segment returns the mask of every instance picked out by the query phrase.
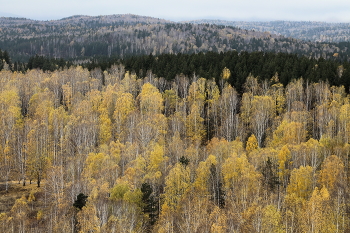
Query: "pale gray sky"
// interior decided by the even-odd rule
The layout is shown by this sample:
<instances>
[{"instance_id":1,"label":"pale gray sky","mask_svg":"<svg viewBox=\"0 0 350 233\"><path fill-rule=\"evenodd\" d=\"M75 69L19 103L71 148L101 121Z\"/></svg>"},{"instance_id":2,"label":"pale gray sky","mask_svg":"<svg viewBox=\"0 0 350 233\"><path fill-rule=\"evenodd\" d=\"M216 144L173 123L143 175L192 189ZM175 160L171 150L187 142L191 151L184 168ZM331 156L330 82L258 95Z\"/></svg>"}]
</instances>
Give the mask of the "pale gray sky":
<instances>
[{"instance_id":1,"label":"pale gray sky","mask_svg":"<svg viewBox=\"0 0 350 233\"><path fill-rule=\"evenodd\" d=\"M0 16L15 16L24 17L32 19L45 19L43 20L58 19L74 15L89 15L94 16L98 15L121 14L129 13L134 14L154 17L177 21L191 19L215 19L238 20L283 20L306 21L345 22L350 22L350 0L242 0L217 0L213 1L193 0L108 0L6 0L0 0Z\"/></svg>"}]
</instances>

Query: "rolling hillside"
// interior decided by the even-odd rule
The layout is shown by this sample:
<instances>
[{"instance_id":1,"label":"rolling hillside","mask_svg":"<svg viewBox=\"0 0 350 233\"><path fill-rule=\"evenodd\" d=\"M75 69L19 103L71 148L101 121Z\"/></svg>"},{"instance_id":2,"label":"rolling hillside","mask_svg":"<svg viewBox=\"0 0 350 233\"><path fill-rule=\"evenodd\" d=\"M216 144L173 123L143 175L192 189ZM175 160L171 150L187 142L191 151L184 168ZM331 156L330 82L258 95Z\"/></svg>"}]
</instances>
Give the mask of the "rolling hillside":
<instances>
[{"instance_id":1,"label":"rolling hillside","mask_svg":"<svg viewBox=\"0 0 350 233\"><path fill-rule=\"evenodd\" d=\"M156 55L164 53L194 53L211 51L218 52L235 51L242 52L263 51L293 53L315 58L331 58L335 55L340 60L349 60L348 44L335 44L312 42L308 42L279 35L251 30L240 29L236 27L208 24L177 23L155 18L126 14L128 15L115 15L91 17L87 16L75 16L53 21L38 21L20 18L0 18L0 49L8 51L13 60L25 62L34 55L40 55L55 58L62 58L75 60L101 56L108 57L122 57L133 55L151 54Z\"/></svg>"},{"instance_id":2,"label":"rolling hillside","mask_svg":"<svg viewBox=\"0 0 350 233\"><path fill-rule=\"evenodd\" d=\"M330 23L322 22L300 21L279 21L257 22L237 21L215 20L207 20L198 20L183 22L185 23L208 24L212 24L230 26L237 27L248 30L253 30L263 32L267 31L273 34L281 35L307 41L320 42L342 42L350 40L350 23Z\"/></svg>"}]
</instances>

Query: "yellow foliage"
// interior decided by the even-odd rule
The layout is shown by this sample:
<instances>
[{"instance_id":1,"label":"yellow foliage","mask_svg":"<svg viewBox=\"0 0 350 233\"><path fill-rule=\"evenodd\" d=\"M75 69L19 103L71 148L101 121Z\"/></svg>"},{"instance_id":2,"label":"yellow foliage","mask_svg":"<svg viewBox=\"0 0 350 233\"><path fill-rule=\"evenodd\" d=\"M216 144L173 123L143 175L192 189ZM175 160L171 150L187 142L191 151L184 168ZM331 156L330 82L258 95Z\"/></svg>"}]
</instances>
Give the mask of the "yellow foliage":
<instances>
[{"instance_id":1,"label":"yellow foliage","mask_svg":"<svg viewBox=\"0 0 350 233\"><path fill-rule=\"evenodd\" d=\"M221 75L222 79L227 80L230 78L231 74L230 70L229 69L225 67L223 70Z\"/></svg>"},{"instance_id":2,"label":"yellow foliage","mask_svg":"<svg viewBox=\"0 0 350 233\"><path fill-rule=\"evenodd\" d=\"M112 122L108 114L107 109L103 109L102 111L101 109L101 113L99 117L100 129L99 134L100 144L107 144L111 141L112 137Z\"/></svg>"},{"instance_id":3,"label":"yellow foliage","mask_svg":"<svg viewBox=\"0 0 350 233\"><path fill-rule=\"evenodd\" d=\"M211 232L216 233L223 233L227 232L227 219L228 219L224 212L225 211L221 211L218 206L215 206L209 217L211 222L212 222L211 228Z\"/></svg>"},{"instance_id":4,"label":"yellow foliage","mask_svg":"<svg viewBox=\"0 0 350 233\"><path fill-rule=\"evenodd\" d=\"M151 183L158 182L159 182L165 169L165 164L168 160L168 157L164 156L164 146L162 146L157 143L156 143L153 148L151 152L149 154L147 169L147 173L144 178L145 181L149 180Z\"/></svg>"},{"instance_id":5,"label":"yellow foliage","mask_svg":"<svg viewBox=\"0 0 350 233\"><path fill-rule=\"evenodd\" d=\"M182 197L188 190L190 186L190 172L189 168L184 166L179 163L178 163L169 171L169 175L168 175L165 180L164 197L164 203L162 208L168 206L171 210L175 210L177 207Z\"/></svg>"},{"instance_id":6,"label":"yellow foliage","mask_svg":"<svg viewBox=\"0 0 350 233\"><path fill-rule=\"evenodd\" d=\"M252 107L252 101L254 97L253 97L252 93L248 92L249 93L245 92L242 96L241 107L241 118L243 122L247 125L251 123Z\"/></svg>"},{"instance_id":7,"label":"yellow foliage","mask_svg":"<svg viewBox=\"0 0 350 233\"><path fill-rule=\"evenodd\" d=\"M304 141L305 141L306 135L306 131L303 124L298 122L290 122L287 126L284 133L284 138L283 138L285 143L295 144L299 144Z\"/></svg>"},{"instance_id":8,"label":"yellow foliage","mask_svg":"<svg viewBox=\"0 0 350 233\"><path fill-rule=\"evenodd\" d=\"M208 183L210 178L210 169L212 165L217 165L217 161L215 156L213 155L209 155L207 159L204 161L200 162L198 167L196 171L196 179L193 185L196 190L198 195L208 195L209 191L207 190L211 187L208 187Z\"/></svg>"},{"instance_id":9,"label":"yellow foliage","mask_svg":"<svg viewBox=\"0 0 350 233\"><path fill-rule=\"evenodd\" d=\"M345 104L343 105L342 105L339 111L340 112L339 116L340 124L342 128L341 132L344 138L344 140L346 143L350 143L350 104Z\"/></svg>"},{"instance_id":10,"label":"yellow foliage","mask_svg":"<svg viewBox=\"0 0 350 233\"><path fill-rule=\"evenodd\" d=\"M188 95L187 100L189 104L190 107L194 104L201 106L203 105L206 98L206 93L205 89L206 79L202 78L199 79L191 84L188 91Z\"/></svg>"},{"instance_id":11,"label":"yellow foliage","mask_svg":"<svg viewBox=\"0 0 350 233\"><path fill-rule=\"evenodd\" d=\"M166 157L164 157L164 147L156 143L156 144L151 152L149 156L149 162L148 169L150 172L154 172L158 171L161 167L162 163L165 161Z\"/></svg>"},{"instance_id":12,"label":"yellow foliage","mask_svg":"<svg viewBox=\"0 0 350 233\"><path fill-rule=\"evenodd\" d=\"M0 230L3 232L11 232L13 230L13 226L10 225L12 225L11 222L13 221L13 217L8 216L8 214L3 212L1 213L0 214Z\"/></svg>"},{"instance_id":13,"label":"yellow foliage","mask_svg":"<svg viewBox=\"0 0 350 233\"><path fill-rule=\"evenodd\" d=\"M283 146L278 154L278 162L279 166L278 169L278 173L280 181L282 181L285 186L286 184L286 182L289 176L290 172L289 168L292 164L291 157L291 153L286 145L284 146Z\"/></svg>"},{"instance_id":14,"label":"yellow foliage","mask_svg":"<svg viewBox=\"0 0 350 233\"><path fill-rule=\"evenodd\" d=\"M86 175L92 178L97 177L102 170L103 169L105 169L105 164L104 162L107 156L103 153L90 153L87 158L86 161L86 167L85 171Z\"/></svg>"},{"instance_id":15,"label":"yellow foliage","mask_svg":"<svg viewBox=\"0 0 350 233\"><path fill-rule=\"evenodd\" d=\"M116 164L120 164L119 163L121 159L121 154L123 150L124 150L126 146L118 141L112 141L109 146L110 150L109 152L111 156L111 158Z\"/></svg>"},{"instance_id":16,"label":"yellow foliage","mask_svg":"<svg viewBox=\"0 0 350 233\"><path fill-rule=\"evenodd\" d=\"M204 125L204 120L201 116L200 114L200 110L199 106L195 103L191 106L191 110L190 113L187 117L186 122L186 133L189 139L193 142L201 142L204 137L205 137L206 131Z\"/></svg>"},{"instance_id":17,"label":"yellow foliage","mask_svg":"<svg viewBox=\"0 0 350 233\"><path fill-rule=\"evenodd\" d=\"M231 143L226 140L223 138L219 139L215 137L214 138L213 137L209 143L208 142L207 149L209 154L215 155L215 156L220 164L226 159L227 159L232 151L233 144L231 141Z\"/></svg>"},{"instance_id":18,"label":"yellow foliage","mask_svg":"<svg viewBox=\"0 0 350 233\"><path fill-rule=\"evenodd\" d=\"M248 154L257 149L258 149L258 142L254 134L253 134L248 138L246 146L246 150Z\"/></svg>"},{"instance_id":19,"label":"yellow foliage","mask_svg":"<svg viewBox=\"0 0 350 233\"><path fill-rule=\"evenodd\" d=\"M291 173L289 186L288 184L287 189L287 194L290 194L295 193L297 197L306 199L311 195L313 186L313 168L309 166L303 167L305 166L300 166L300 168L298 169L293 169Z\"/></svg>"},{"instance_id":20,"label":"yellow foliage","mask_svg":"<svg viewBox=\"0 0 350 233\"><path fill-rule=\"evenodd\" d=\"M320 185L326 187L329 192L333 194L334 192L335 194L338 189L344 189L342 188L346 186L346 176L344 168L345 168L343 163L340 159L340 158L335 155L333 155L328 157L323 161L322 168L320 171L318 181Z\"/></svg>"},{"instance_id":21,"label":"yellow foliage","mask_svg":"<svg viewBox=\"0 0 350 233\"><path fill-rule=\"evenodd\" d=\"M127 120L130 115L135 111L135 102L134 98L131 93L127 93L119 92L117 96L118 96L115 104L115 110L113 114L114 124L116 133L116 137L118 140L122 140L126 133L128 129L126 127Z\"/></svg>"},{"instance_id":22,"label":"yellow foliage","mask_svg":"<svg viewBox=\"0 0 350 233\"><path fill-rule=\"evenodd\" d=\"M282 115L282 112L283 114L285 110L286 98L284 93L284 89L283 84L279 83L277 74L272 78L275 79L271 81L278 82L278 83L272 85L271 88L270 94L274 100L275 104L275 108L277 115Z\"/></svg>"},{"instance_id":23,"label":"yellow foliage","mask_svg":"<svg viewBox=\"0 0 350 233\"><path fill-rule=\"evenodd\" d=\"M11 215L16 219L25 219L27 214L29 210L29 207L28 207L25 195L22 195L22 197L16 200L15 203L11 209Z\"/></svg>"},{"instance_id":24,"label":"yellow foliage","mask_svg":"<svg viewBox=\"0 0 350 233\"><path fill-rule=\"evenodd\" d=\"M307 207L309 224L304 226L304 229L313 232L327 233L338 232L338 230L335 225L334 216L329 202L330 196L328 190L324 187L320 190L316 187L313 192Z\"/></svg>"},{"instance_id":25,"label":"yellow foliage","mask_svg":"<svg viewBox=\"0 0 350 233\"><path fill-rule=\"evenodd\" d=\"M235 193L234 196L242 200L240 202L244 207L249 201L254 199L258 192L260 187L260 180L262 176L259 172L257 172L254 166L250 164L246 156L243 154L239 156L237 154L233 153L224 163L222 166L222 171L224 183L224 187L225 187L227 191L231 190Z\"/></svg>"},{"instance_id":26,"label":"yellow foliage","mask_svg":"<svg viewBox=\"0 0 350 233\"><path fill-rule=\"evenodd\" d=\"M133 94L136 92L136 83L137 85L136 78L137 78L135 74L130 74L130 73L128 70L125 74L123 79L121 83L122 83L123 90L126 92Z\"/></svg>"},{"instance_id":27,"label":"yellow foliage","mask_svg":"<svg viewBox=\"0 0 350 233\"><path fill-rule=\"evenodd\" d=\"M129 191L129 185L125 183L119 183L115 185L111 190L111 199L114 200L119 200L124 199L124 195Z\"/></svg>"},{"instance_id":28,"label":"yellow foliage","mask_svg":"<svg viewBox=\"0 0 350 233\"><path fill-rule=\"evenodd\" d=\"M94 89L87 93L87 96L91 106L91 108L94 112L98 112L99 111L102 100L102 97L101 92L95 89Z\"/></svg>"},{"instance_id":29,"label":"yellow foliage","mask_svg":"<svg viewBox=\"0 0 350 233\"><path fill-rule=\"evenodd\" d=\"M132 191L130 190L126 191L126 192L123 196L123 200L124 200L130 203L136 204L137 206L141 206L142 204L142 195L143 195L140 189L137 189Z\"/></svg>"},{"instance_id":30,"label":"yellow foliage","mask_svg":"<svg viewBox=\"0 0 350 233\"><path fill-rule=\"evenodd\" d=\"M162 95L156 87L149 83L145 83L142 87L141 93L140 93L138 97L140 101L140 110L142 114L160 114L164 107L163 104L163 97Z\"/></svg>"},{"instance_id":31,"label":"yellow foliage","mask_svg":"<svg viewBox=\"0 0 350 233\"><path fill-rule=\"evenodd\" d=\"M43 211L41 210L40 209L37 213L36 219L39 221L42 219L43 215Z\"/></svg>"},{"instance_id":32,"label":"yellow foliage","mask_svg":"<svg viewBox=\"0 0 350 233\"><path fill-rule=\"evenodd\" d=\"M35 195L33 195L37 192L34 190L32 190L29 195L28 198L28 203L30 203L36 200L35 197Z\"/></svg>"},{"instance_id":33,"label":"yellow foliage","mask_svg":"<svg viewBox=\"0 0 350 233\"><path fill-rule=\"evenodd\" d=\"M137 79L136 75L128 72L120 64L104 72L105 84L95 78L102 74L100 69L89 71L78 66L52 72L33 70L22 73L0 71L0 175L8 192L0 197L0 205L5 213L0 213L0 232L48 231L59 232L158 232L346 232L349 227L347 162L350 152L350 97L343 87L331 87L323 82L311 84L300 79L288 83L286 88L279 82L277 73L270 81L260 81L251 75L246 79L245 92L238 95L235 89L229 83L231 72L225 66L220 77L214 77L209 80L194 76L190 84L190 78L180 75L173 80L167 80L150 75L145 79ZM90 197L82 211L72 208L72 199L79 191ZM277 175L279 179L278 189L264 190L266 181L274 182ZM44 188L33 190L27 179L42 181ZM147 190L147 195L140 190L143 183L148 183L153 190ZM150 226L153 215L159 215L154 226ZM16 183L19 179L26 180L26 187ZM268 157L271 163L266 167Z\"/></svg>"},{"instance_id":34,"label":"yellow foliage","mask_svg":"<svg viewBox=\"0 0 350 233\"><path fill-rule=\"evenodd\" d=\"M138 155L136 159L135 159L129 163L127 168L124 173L124 176L120 179L124 182L129 184L132 190L140 186L143 181L144 176L146 172L147 164L147 163L144 157L140 155Z\"/></svg>"},{"instance_id":35,"label":"yellow foliage","mask_svg":"<svg viewBox=\"0 0 350 233\"><path fill-rule=\"evenodd\" d=\"M268 205L261 211L263 212L262 223L262 232L271 233L280 233L284 232L283 226L282 223L282 217L280 211L273 205Z\"/></svg>"},{"instance_id":36,"label":"yellow foliage","mask_svg":"<svg viewBox=\"0 0 350 233\"><path fill-rule=\"evenodd\" d=\"M129 114L135 110L135 105L133 96L129 93L118 93L118 98L117 98L115 107L114 116L115 120L119 123L123 123Z\"/></svg>"},{"instance_id":37,"label":"yellow foliage","mask_svg":"<svg viewBox=\"0 0 350 233\"><path fill-rule=\"evenodd\" d=\"M79 233L92 232L100 232L100 229L99 220L97 216L97 213L96 208L93 204L88 201L87 200L87 204L83 207L81 211L78 212L77 217L78 224L79 228Z\"/></svg>"},{"instance_id":38,"label":"yellow foliage","mask_svg":"<svg viewBox=\"0 0 350 233\"><path fill-rule=\"evenodd\" d=\"M274 104L273 99L269 96L254 96L251 102L251 106L250 127L257 138L258 144L261 148L262 142L262 140L266 130L269 125L269 121L273 118L275 114L274 109Z\"/></svg>"},{"instance_id":39,"label":"yellow foliage","mask_svg":"<svg viewBox=\"0 0 350 233\"><path fill-rule=\"evenodd\" d=\"M288 144L299 144L305 141L306 137L306 132L304 124L299 122L289 122L284 120L281 123L274 132L273 137L272 145L276 147L282 146Z\"/></svg>"},{"instance_id":40,"label":"yellow foliage","mask_svg":"<svg viewBox=\"0 0 350 233\"><path fill-rule=\"evenodd\" d=\"M177 106L176 107L178 100L179 102L179 98L174 90L170 89L172 90L165 90L162 95L163 95L164 103L165 107L165 111L170 111L170 113L173 113L175 110Z\"/></svg>"}]
</instances>

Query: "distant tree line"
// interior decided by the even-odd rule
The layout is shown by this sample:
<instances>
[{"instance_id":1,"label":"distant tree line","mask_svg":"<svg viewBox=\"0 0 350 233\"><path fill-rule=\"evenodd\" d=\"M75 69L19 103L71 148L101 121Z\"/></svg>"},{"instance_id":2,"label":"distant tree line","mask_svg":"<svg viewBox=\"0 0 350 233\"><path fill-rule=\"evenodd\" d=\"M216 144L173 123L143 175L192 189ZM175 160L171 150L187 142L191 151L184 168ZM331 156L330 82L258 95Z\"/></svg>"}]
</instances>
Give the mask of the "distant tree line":
<instances>
[{"instance_id":1,"label":"distant tree line","mask_svg":"<svg viewBox=\"0 0 350 233\"><path fill-rule=\"evenodd\" d=\"M255 51L293 53L310 57L331 59L337 53L334 58L343 61L350 59L350 51L347 44L312 42L289 38L267 32L262 32L251 30L240 29L236 27L210 24L172 23L160 20L146 18L120 17L115 18L111 17L98 18L72 17L61 21L39 22L21 19L17 20L6 19L0 19L0 48L6 49L14 60L24 62L36 54L53 58L60 58L76 60L83 60L92 57L104 56L109 57L118 56L122 58L132 56L153 54L157 56L161 54L188 54L212 51L210 52L244 51L251 52Z\"/></svg>"},{"instance_id":2,"label":"distant tree line","mask_svg":"<svg viewBox=\"0 0 350 233\"><path fill-rule=\"evenodd\" d=\"M236 87L240 93L242 90L242 86L246 79L250 74L257 77L261 80L268 80L276 74L281 82L285 87L291 80L302 77L310 82L327 81L332 85L344 85L345 89L349 92L350 82L350 66L349 62L340 62L333 59L321 59L309 58L294 54L263 52L242 52L232 51L219 53L213 52L193 54L164 54L157 56L150 55L138 56L134 56L124 59L95 59L83 65L90 70L97 68L104 70L116 63L124 65L125 69L136 73L140 77L146 77L150 72L158 77L162 77L168 80L173 80L178 75L182 74L186 76L190 76L194 74L207 79L215 78L217 82L221 76L221 72L225 67L230 70L231 75L228 81L232 85Z\"/></svg>"},{"instance_id":3,"label":"distant tree line","mask_svg":"<svg viewBox=\"0 0 350 233\"><path fill-rule=\"evenodd\" d=\"M242 29L251 30L262 32L269 32L272 34L282 35L286 37L296 38L300 40L316 42L336 42L349 41L350 37L350 23L331 23L311 21L273 21L261 22L255 21L251 22L243 21L210 20L204 20L198 20L188 21L185 23L204 24L212 24L230 26L237 27Z\"/></svg>"},{"instance_id":4,"label":"distant tree line","mask_svg":"<svg viewBox=\"0 0 350 233\"><path fill-rule=\"evenodd\" d=\"M228 82L237 88L237 91L242 92L242 86L248 76L252 75L259 78L259 80L268 80L277 75L281 83L285 86L291 81L301 77L310 82L328 81L330 85L343 85L348 93L350 85L350 62L340 62L335 59L322 59L308 58L304 56L299 56L295 54L264 52L242 52L233 51L229 52L212 52L193 54L164 54L157 56L150 55L132 56L122 59L118 57L113 57L109 58L105 57L95 58L85 61L75 62L75 63L91 70L98 68L104 71L111 67L114 64L124 65L126 70L136 73L138 77L143 78L151 74L168 80L172 80L178 75L184 75L189 77L195 75L208 79L215 78L217 82L220 79L222 71L225 67L230 70L231 74ZM47 71L52 71L73 65L73 61L67 61L63 59L54 59L36 55L30 58L26 65L18 65L19 70L14 66L14 70L21 71L38 68Z\"/></svg>"},{"instance_id":5,"label":"distant tree line","mask_svg":"<svg viewBox=\"0 0 350 233\"><path fill-rule=\"evenodd\" d=\"M155 57L151 55L147 56L132 57L122 61L126 69L136 72L139 77L145 77L150 70L159 77L163 77L169 80L174 79L176 75L183 74L187 76L193 75L193 72L200 77L208 79L215 78L217 82L219 80L222 70L226 67L232 72L228 82L239 90L242 85L250 74L257 77L261 80L268 80L272 77L277 74L281 83L285 86L292 80L302 77L310 82L327 81L332 85L344 85L348 91L350 84L350 64L347 62L342 63L332 60L308 58L294 54L263 52L241 52L231 51L233 52L217 53L213 52L194 54L163 54Z\"/></svg>"},{"instance_id":6,"label":"distant tree line","mask_svg":"<svg viewBox=\"0 0 350 233\"><path fill-rule=\"evenodd\" d=\"M27 64L26 68L29 69L33 69L38 68L44 71L52 71L60 69L62 69L65 67L70 67L72 64L72 62L65 61L63 58L57 59L52 58L48 58L43 56L36 55L36 56L30 58Z\"/></svg>"}]
</instances>

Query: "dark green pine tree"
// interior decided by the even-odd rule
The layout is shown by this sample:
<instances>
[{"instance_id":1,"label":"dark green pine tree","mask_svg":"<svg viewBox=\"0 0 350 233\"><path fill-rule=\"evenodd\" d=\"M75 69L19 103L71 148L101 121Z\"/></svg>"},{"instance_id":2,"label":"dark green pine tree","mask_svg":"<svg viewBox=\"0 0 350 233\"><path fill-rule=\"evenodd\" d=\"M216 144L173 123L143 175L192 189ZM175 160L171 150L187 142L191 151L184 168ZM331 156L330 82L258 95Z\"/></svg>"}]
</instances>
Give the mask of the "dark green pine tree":
<instances>
[{"instance_id":1,"label":"dark green pine tree","mask_svg":"<svg viewBox=\"0 0 350 233\"><path fill-rule=\"evenodd\" d=\"M81 193L77 195L77 198L73 204L73 206L79 209L80 211L86 204L86 203L88 196L82 193Z\"/></svg>"},{"instance_id":2,"label":"dark green pine tree","mask_svg":"<svg viewBox=\"0 0 350 233\"><path fill-rule=\"evenodd\" d=\"M223 190L222 185L222 178L217 168L214 164L211 164L210 170L209 187L210 191L211 199L215 204L221 208L224 208L225 206L225 193Z\"/></svg>"},{"instance_id":3,"label":"dark green pine tree","mask_svg":"<svg viewBox=\"0 0 350 233\"><path fill-rule=\"evenodd\" d=\"M142 210L144 214L148 214L149 218L149 224L148 228L149 228L153 225L154 225L158 218L159 212L158 214L159 201L155 199L155 197L151 194L153 194L153 190L151 186L147 183L143 183L141 187L142 197L143 208Z\"/></svg>"},{"instance_id":4,"label":"dark green pine tree","mask_svg":"<svg viewBox=\"0 0 350 233\"><path fill-rule=\"evenodd\" d=\"M179 160L179 161L182 165L187 166L189 163L189 159L184 156L182 156Z\"/></svg>"},{"instance_id":5,"label":"dark green pine tree","mask_svg":"<svg viewBox=\"0 0 350 233\"><path fill-rule=\"evenodd\" d=\"M273 192L278 185L280 184L279 179L277 175L277 165L271 161L271 160L268 156L268 160L267 160L265 165L262 169L262 172L264 179L263 178L264 184L268 190Z\"/></svg>"}]
</instances>

